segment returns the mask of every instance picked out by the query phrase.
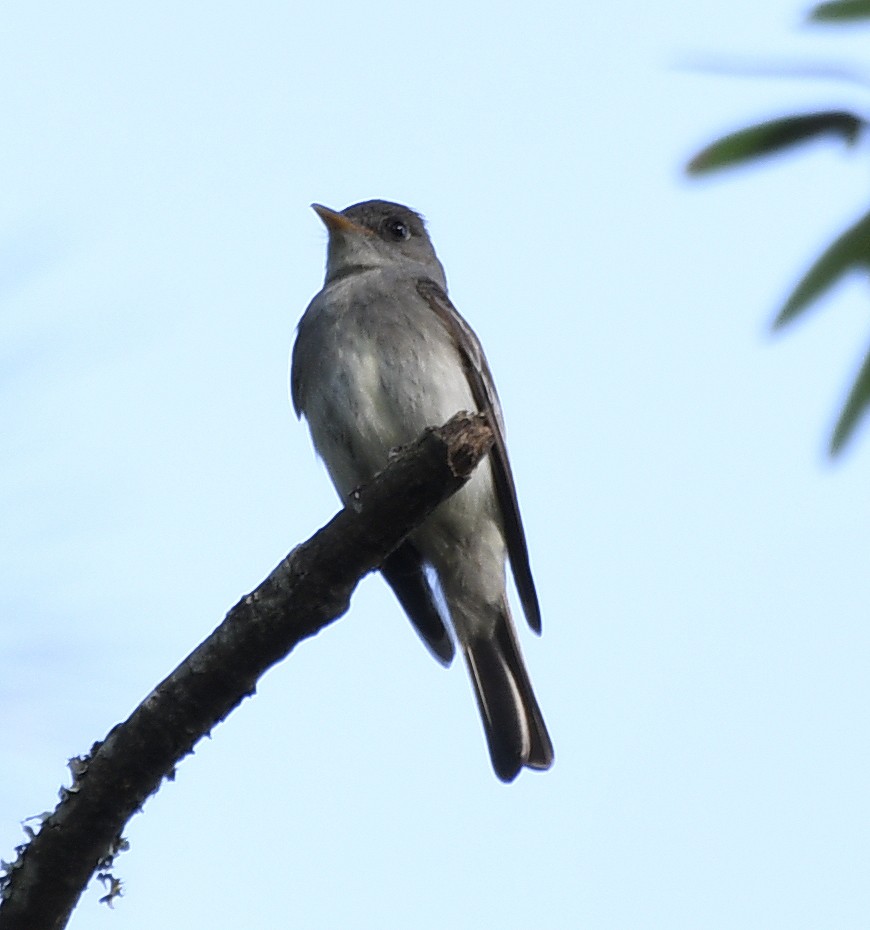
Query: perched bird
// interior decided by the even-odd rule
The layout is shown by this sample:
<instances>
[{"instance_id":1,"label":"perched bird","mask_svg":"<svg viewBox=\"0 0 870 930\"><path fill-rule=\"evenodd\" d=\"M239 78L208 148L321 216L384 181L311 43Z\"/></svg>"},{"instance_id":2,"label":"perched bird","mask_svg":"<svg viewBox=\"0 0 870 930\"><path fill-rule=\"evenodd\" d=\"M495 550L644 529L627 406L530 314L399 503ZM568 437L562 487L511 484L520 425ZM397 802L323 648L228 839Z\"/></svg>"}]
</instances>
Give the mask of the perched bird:
<instances>
[{"instance_id":1,"label":"perched bird","mask_svg":"<svg viewBox=\"0 0 870 930\"><path fill-rule=\"evenodd\" d=\"M540 634L540 612L504 437L503 417L491 374L478 339L448 298L445 274L419 214L399 204L373 199L338 212L313 204L329 235L324 288L312 300L301 320L292 354L291 389L295 413L307 419L314 445L342 499L386 466L391 450L415 440L427 427L441 425L460 410L486 413L496 436L493 450L461 490L445 502L384 562L381 571L432 654L446 665L453 659L454 645L444 621L448 620L468 665L495 773L504 781L512 781L523 766L547 770L553 761L552 745L523 662L506 595L505 560L509 559L522 607L531 628ZM425 570L433 568L448 617L443 618Z\"/></svg>"}]
</instances>

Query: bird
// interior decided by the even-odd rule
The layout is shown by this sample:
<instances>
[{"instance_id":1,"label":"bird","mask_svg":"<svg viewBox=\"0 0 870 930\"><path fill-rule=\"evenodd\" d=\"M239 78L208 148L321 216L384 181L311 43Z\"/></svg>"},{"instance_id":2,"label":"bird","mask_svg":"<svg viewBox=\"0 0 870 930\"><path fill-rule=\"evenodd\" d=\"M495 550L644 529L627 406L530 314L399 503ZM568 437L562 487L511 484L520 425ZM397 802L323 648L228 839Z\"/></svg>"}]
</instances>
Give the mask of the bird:
<instances>
[{"instance_id":1,"label":"bird","mask_svg":"<svg viewBox=\"0 0 870 930\"><path fill-rule=\"evenodd\" d=\"M495 775L504 782L512 782L523 768L543 770L553 765L553 747L523 659L506 592L506 564L509 560L522 609L532 630L541 633L541 614L505 441L503 414L491 372L479 339L448 298L445 273L420 214L404 205L372 199L338 211L312 203L328 234L325 282L300 319L291 358L290 387L295 414L306 419L314 446L342 500L386 466L392 452L461 411L484 413L495 435L492 450L462 489L444 502L384 562L379 569L425 644L441 663L449 666L455 654L454 637L467 664Z\"/></svg>"}]
</instances>

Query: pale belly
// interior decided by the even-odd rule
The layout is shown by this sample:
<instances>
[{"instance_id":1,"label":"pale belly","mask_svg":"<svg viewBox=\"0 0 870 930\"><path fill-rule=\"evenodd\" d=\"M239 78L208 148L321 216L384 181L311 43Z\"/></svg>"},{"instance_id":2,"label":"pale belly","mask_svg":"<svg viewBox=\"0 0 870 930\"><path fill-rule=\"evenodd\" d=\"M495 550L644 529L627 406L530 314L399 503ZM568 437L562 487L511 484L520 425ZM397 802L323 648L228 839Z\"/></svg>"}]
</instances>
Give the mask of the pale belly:
<instances>
[{"instance_id":1,"label":"pale belly","mask_svg":"<svg viewBox=\"0 0 870 930\"><path fill-rule=\"evenodd\" d=\"M428 345L424 362L412 353L384 357L383 349L360 340L352 355L347 349L330 359L321 372L323 389L310 399L309 422L315 447L325 463L342 499L388 464L391 452L414 440L429 426L440 426L460 411L476 411L476 404L457 360L446 351L433 353ZM412 537L426 559L437 568L456 563L458 553L464 552L470 571L480 572L481 564L504 565L504 545L489 462L484 461L463 489L443 504ZM503 581L499 580L493 590L494 597Z\"/></svg>"}]
</instances>

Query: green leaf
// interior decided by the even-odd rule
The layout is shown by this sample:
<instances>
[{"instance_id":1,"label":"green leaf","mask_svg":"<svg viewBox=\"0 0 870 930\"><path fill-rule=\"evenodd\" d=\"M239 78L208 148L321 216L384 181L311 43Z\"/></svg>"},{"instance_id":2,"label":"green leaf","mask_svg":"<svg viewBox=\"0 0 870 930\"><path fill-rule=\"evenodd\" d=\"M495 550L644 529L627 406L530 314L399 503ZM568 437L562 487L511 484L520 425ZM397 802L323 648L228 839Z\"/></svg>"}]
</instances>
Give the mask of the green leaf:
<instances>
[{"instance_id":1,"label":"green leaf","mask_svg":"<svg viewBox=\"0 0 870 930\"><path fill-rule=\"evenodd\" d=\"M868 352L857 378L853 386L836 426L832 437L830 451L832 456L837 455L851 438L856 427L870 404L870 352Z\"/></svg>"},{"instance_id":2,"label":"green leaf","mask_svg":"<svg viewBox=\"0 0 870 930\"><path fill-rule=\"evenodd\" d=\"M808 18L812 21L823 22L844 22L870 18L870 0L831 0L831 2L822 3L811 10Z\"/></svg>"},{"instance_id":3,"label":"green leaf","mask_svg":"<svg viewBox=\"0 0 870 930\"><path fill-rule=\"evenodd\" d=\"M774 321L774 328L778 328L795 319L814 300L830 287L846 272L862 267L870 267L870 212L839 237L818 259L798 284Z\"/></svg>"},{"instance_id":4,"label":"green leaf","mask_svg":"<svg viewBox=\"0 0 870 930\"><path fill-rule=\"evenodd\" d=\"M848 145L854 143L865 124L864 120L854 114L844 111L824 111L815 113L786 117L758 124L728 135L716 141L694 156L687 166L687 173L697 175L773 153L823 134L833 134L841 136Z\"/></svg>"}]
</instances>

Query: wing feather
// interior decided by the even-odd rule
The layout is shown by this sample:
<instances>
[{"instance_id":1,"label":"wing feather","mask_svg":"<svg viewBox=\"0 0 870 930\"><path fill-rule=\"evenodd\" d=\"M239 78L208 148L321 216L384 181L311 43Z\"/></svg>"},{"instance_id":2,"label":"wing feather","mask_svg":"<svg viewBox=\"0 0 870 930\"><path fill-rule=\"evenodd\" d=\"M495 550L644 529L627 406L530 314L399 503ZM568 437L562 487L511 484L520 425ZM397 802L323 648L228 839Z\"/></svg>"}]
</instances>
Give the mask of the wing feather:
<instances>
[{"instance_id":1,"label":"wing feather","mask_svg":"<svg viewBox=\"0 0 870 930\"><path fill-rule=\"evenodd\" d=\"M450 665L454 655L454 645L439 612L430 586L426 577L423 559L413 544L406 540L385 561L381 567L381 571L423 641L434 656L444 665Z\"/></svg>"},{"instance_id":2,"label":"wing feather","mask_svg":"<svg viewBox=\"0 0 870 930\"><path fill-rule=\"evenodd\" d=\"M509 559L521 605L530 627L537 633L541 633L541 615L535 586L531 570L527 545L521 518L516 490L505 443L503 417L493 378L478 338L450 300L443 288L430 279L424 278L416 282L418 291L451 335L462 360L466 376L479 411L489 418L495 439L490 458L494 482L505 535Z\"/></svg>"}]
</instances>

